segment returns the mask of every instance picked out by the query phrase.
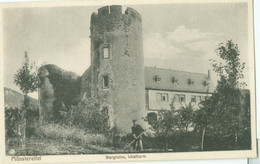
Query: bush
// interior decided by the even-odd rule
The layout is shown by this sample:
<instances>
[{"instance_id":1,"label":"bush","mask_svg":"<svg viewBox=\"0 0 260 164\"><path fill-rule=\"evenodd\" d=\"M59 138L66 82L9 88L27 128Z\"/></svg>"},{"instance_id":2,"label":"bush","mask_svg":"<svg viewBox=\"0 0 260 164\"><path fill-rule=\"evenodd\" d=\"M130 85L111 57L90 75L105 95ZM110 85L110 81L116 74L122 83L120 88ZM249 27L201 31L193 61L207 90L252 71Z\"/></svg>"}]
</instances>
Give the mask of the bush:
<instances>
[{"instance_id":1,"label":"bush","mask_svg":"<svg viewBox=\"0 0 260 164\"><path fill-rule=\"evenodd\" d=\"M18 132L18 128L19 124L21 127L23 116L26 115L26 133L29 138L34 132L36 125L37 127L37 122L39 118L39 109L35 107L31 106L30 105L26 112L25 111L23 108L24 107L15 107L5 108L5 118L6 136L9 137L17 137Z\"/></svg>"},{"instance_id":2,"label":"bush","mask_svg":"<svg viewBox=\"0 0 260 164\"><path fill-rule=\"evenodd\" d=\"M67 125L68 127L72 127L72 126L80 129L84 129L86 132L91 133L107 133L109 130L108 121L108 117L107 113L101 112L100 109L100 105L97 103L92 99L87 99L77 104L79 105L66 108L68 107L62 107L67 111L63 111L62 114L63 119L59 120L62 125Z\"/></svg>"},{"instance_id":3,"label":"bush","mask_svg":"<svg viewBox=\"0 0 260 164\"><path fill-rule=\"evenodd\" d=\"M18 135L18 127L21 123L22 116L23 112L22 114L22 108L18 107L14 107L8 108L6 106L5 111L5 130L6 138L8 138L17 137Z\"/></svg>"},{"instance_id":4,"label":"bush","mask_svg":"<svg viewBox=\"0 0 260 164\"><path fill-rule=\"evenodd\" d=\"M69 140L79 144L90 144L103 145L107 143L108 141L105 136L101 134L85 133L85 131L76 127L70 128L56 124L47 124L39 127L36 131L36 135L40 136L41 137L45 137L53 139L56 139Z\"/></svg>"}]
</instances>

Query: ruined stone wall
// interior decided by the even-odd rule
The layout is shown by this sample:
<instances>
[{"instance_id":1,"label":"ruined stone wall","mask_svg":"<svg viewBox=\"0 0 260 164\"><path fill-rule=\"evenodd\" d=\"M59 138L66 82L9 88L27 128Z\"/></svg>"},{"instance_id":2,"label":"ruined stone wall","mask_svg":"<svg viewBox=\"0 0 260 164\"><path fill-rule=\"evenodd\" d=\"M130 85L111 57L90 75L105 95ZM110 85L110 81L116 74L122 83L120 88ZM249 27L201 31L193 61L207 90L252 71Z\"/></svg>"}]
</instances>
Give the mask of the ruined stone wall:
<instances>
[{"instance_id":1,"label":"ruined stone wall","mask_svg":"<svg viewBox=\"0 0 260 164\"><path fill-rule=\"evenodd\" d=\"M91 17L91 75L91 96L101 103L101 108L108 108L111 124L124 134L131 132L132 120L135 119L141 119L145 114L145 97L144 74L144 66L142 38L142 20L140 14L132 8L128 8L123 15L122 10L122 6L106 6L98 9L98 13L93 13ZM103 59L103 46L109 46L110 58L108 59ZM103 78L106 74L109 78L109 88L103 88Z\"/></svg>"},{"instance_id":2,"label":"ruined stone wall","mask_svg":"<svg viewBox=\"0 0 260 164\"><path fill-rule=\"evenodd\" d=\"M39 88L40 116L43 119L53 116L56 118L60 117L59 116L59 111L61 108L63 102L66 106L77 105L80 99L80 91L81 77L72 72L66 71L54 65L48 64L50 65L45 65L40 68L39 70L40 84Z\"/></svg>"},{"instance_id":3,"label":"ruined stone wall","mask_svg":"<svg viewBox=\"0 0 260 164\"><path fill-rule=\"evenodd\" d=\"M41 84L38 90L39 109L39 114L41 122L42 120L46 120L52 117L53 115L53 110L54 92L53 86L50 82L48 78L49 73L46 69L40 68L39 74L40 76Z\"/></svg>"},{"instance_id":4,"label":"ruined stone wall","mask_svg":"<svg viewBox=\"0 0 260 164\"><path fill-rule=\"evenodd\" d=\"M92 84L91 81L92 83L91 76L91 70L92 72L91 68L88 68L83 74L81 77L81 83L80 96L82 100L86 98L90 98L91 96L91 88Z\"/></svg>"}]
</instances>

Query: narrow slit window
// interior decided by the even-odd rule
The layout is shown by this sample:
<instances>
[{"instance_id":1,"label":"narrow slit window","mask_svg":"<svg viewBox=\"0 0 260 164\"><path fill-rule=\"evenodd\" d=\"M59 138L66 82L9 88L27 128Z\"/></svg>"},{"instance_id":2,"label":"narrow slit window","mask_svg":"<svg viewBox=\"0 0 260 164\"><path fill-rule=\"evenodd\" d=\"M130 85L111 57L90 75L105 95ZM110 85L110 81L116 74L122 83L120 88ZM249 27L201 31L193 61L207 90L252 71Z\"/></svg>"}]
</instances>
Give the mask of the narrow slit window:
<instances>
[{"instance_id":1,"label":"narrow slit window","mask_svg":"<svg viewBox=\"0 0 260 164\"><path fill-rule=\"evenodd\" d=\"M103 107L102 111L101 112L101 113L103 116L105 120L104 121L108 124L106 125L110 126L109 119L109 112L108 107Z\"/></svg>"},{"instance_id":2,"label":"narrow slit window","mask_svg":"<svg viewBox=\"0 0 260 164\"><path fill-rule=\"evenodd\" d=\"M103 75L103 88L108 88L109 86L109 78L106 74L104 77Z\"/></svg>"},{"instance_id":3,"label":"narrow slit window","mask_svg":"<svg viewBox=\"0 0 260 164\"><path fill-rule=\"evenodd\" d=\"M108 114L108 107L103 107L102 112L104 115L108 116L109 112Z\"/></svg>"}]
</instances>

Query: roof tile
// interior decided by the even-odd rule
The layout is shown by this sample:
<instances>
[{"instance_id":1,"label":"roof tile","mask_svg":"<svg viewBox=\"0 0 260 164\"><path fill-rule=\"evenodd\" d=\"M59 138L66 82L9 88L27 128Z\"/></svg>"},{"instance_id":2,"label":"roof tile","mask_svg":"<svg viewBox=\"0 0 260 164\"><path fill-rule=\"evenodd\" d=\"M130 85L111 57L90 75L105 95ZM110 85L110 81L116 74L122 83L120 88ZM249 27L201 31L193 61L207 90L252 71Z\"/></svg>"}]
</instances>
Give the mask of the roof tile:
<instances>
[{"instance_id":1,"label":"roof tile","mask_svg":"<svg viewBox=\"0 0 260 164\"><path fill-rule=\"evenodd\" d=\"M211 80L208 81L208 76L207 74L188 72L175 70L159 68L151 67L145 67L145 87L146 89L167 90L175 91L190 92L195 92L204 93L208 92L210 93L214 92L215 88L215 86ZM156 82L155 78L156 76L160 78L160 82ZM209 81L209 87L205 86L205 82ZM176 81L177 79L177 83L173 83L173 81Z\"/></svg>"}]
</instances>

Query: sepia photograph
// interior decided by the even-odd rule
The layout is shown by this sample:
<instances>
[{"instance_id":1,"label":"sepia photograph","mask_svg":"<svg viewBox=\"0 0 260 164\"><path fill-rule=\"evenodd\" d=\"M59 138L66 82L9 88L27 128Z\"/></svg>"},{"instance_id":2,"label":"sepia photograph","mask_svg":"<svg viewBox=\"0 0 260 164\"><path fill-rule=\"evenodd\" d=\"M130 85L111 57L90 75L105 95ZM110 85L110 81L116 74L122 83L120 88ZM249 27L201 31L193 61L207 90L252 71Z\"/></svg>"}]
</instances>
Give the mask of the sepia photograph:
<instances>
[{"instance_id":1,"label":"sepia photograph","mask_svg":"<svg viewBox=\"0 0 260 164\"><path fill-rule=\"evenodd\" d=\"M1 155L6 163L27 162L100 162L190 159L241 158L256 157L255 77L252 0L200 1L178 1L155 1L147 2L127 1L123 3L118 1L60 2L44 2L6 3L1 5L2 50L0 55L1 69L1 120L1 143L3 150Z\"/></svg>"}]
</instances>

